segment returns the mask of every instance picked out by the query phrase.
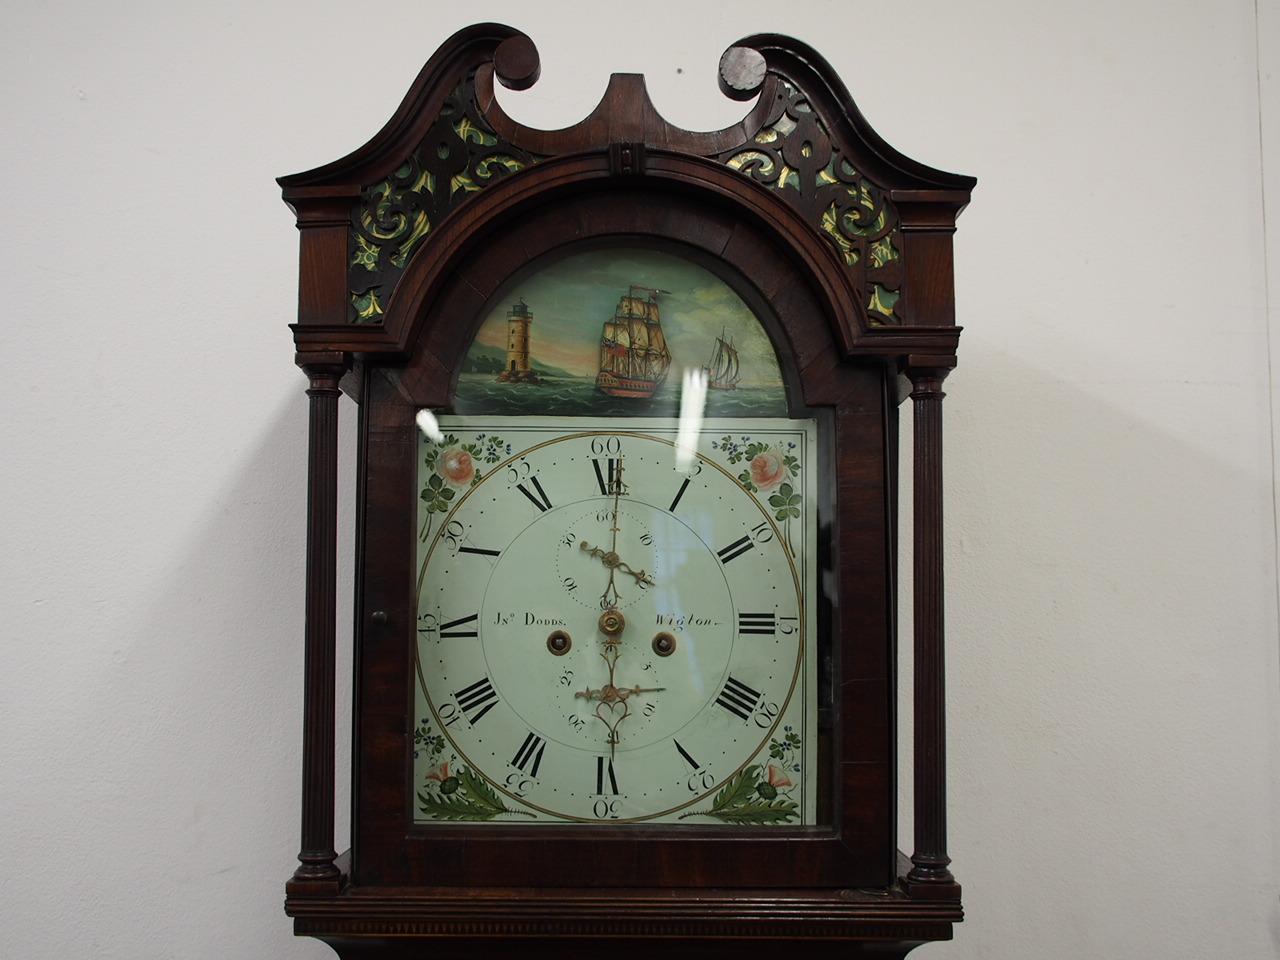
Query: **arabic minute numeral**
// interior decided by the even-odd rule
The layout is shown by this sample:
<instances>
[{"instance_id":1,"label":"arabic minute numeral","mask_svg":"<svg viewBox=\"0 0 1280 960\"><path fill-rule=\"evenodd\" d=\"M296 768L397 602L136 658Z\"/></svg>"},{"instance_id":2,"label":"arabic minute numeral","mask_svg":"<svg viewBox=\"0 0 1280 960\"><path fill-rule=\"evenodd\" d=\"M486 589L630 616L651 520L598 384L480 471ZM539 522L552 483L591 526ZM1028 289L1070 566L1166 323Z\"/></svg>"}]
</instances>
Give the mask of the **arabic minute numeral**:
<instances>
[{"instance_id":1,"label":"arabic minute numeral","mask_svg":"<svg viewBox=\"0 0 1280 960\"><path fill-rule=\"evenodd\" d=\"M753 716L754 722L760 729L765 729L771 726L778 715L779 709L776 703L768 702L760 704Z\"/></svg>"},{"instance_id":2,"label":"arabic minute numeral","mask_svg":"<svg viewBox=\"0 0 1280 960\"><path fill-rule=\"evenodd\" d=\"M448 727L455 723L462 715L457 706L451 702L446 702L441 704L437 712L443 726Z\"/></svg>"}]
</instances>

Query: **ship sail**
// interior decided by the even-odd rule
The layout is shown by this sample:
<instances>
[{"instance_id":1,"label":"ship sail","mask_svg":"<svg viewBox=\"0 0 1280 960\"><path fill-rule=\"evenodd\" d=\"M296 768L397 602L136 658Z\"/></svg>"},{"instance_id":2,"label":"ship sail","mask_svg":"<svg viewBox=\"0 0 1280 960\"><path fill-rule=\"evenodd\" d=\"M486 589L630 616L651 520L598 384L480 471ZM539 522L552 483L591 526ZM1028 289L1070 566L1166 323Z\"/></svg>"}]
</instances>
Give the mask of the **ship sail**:
<instances>
[{"instance_id":1,"label":"ship sail","mask_svg":"<svg viewBox=\"0 0 1280 960\"><path fill-rule=\"evenodd\" d=\"M633 284L619 300L613 318L605 321L602 328L599 371L596 379L597 389L612 396L646 399L651 397L665 379L671 358L662 328L657 297L667 292Z\"/></svg>"},{"instance_id":2,"label":"ship sail","mask_svg":"<svg viewBox=\"0 0 1280 960\"><path fill-rule=\"evenodd\" d=\"M707 374L708 389L735 390L741 378L738 352L731 338L727 342L722 335L716 338L715 345L710 361L704 368Z\"/></svg>"}]
</instances>

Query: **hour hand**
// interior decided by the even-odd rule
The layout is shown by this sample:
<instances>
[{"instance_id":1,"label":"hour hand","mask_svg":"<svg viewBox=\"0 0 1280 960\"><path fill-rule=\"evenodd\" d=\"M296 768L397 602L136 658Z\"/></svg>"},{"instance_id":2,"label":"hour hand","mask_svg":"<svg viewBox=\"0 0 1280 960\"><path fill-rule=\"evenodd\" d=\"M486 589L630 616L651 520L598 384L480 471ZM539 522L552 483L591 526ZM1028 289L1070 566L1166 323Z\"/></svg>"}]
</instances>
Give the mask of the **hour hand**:
<instances>
[{"instance_id":1,"label":"hour hand","mask_svg":"<svg viewBox=\"0 0 1280 960\"><path fill-rule=\"evenodd\" d=\"M584 541L580 541L580 549L594 557L599 558L604 565L611 570L619 570L631 576L639 583L650 586L655 584L653 577L643 570L637 571L619 557L615 551L605 551L599 547L593 546Z\"/></svg>"}]
</instances>

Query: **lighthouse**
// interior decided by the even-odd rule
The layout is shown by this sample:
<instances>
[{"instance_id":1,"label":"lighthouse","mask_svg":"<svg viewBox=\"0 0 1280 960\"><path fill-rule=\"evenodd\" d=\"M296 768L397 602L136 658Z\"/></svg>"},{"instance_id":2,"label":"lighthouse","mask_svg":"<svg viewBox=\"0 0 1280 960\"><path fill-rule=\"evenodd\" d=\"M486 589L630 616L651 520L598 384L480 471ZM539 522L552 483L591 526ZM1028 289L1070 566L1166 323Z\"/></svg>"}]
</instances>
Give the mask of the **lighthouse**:
<instances>
[{"instance_id":1,"label":"lighthouse","mask_svg":"<svg viewBox=\"0 0 1280 960\"><path fill-rule=\"evenodd\" d=\"M506 362L503 370L497 379L504 382L514 382L535 383L539 381L530 364L530 328L533 317L526 302L521 298L512 305L507 315L508 324Z\"/></svg>"}]
</instances>

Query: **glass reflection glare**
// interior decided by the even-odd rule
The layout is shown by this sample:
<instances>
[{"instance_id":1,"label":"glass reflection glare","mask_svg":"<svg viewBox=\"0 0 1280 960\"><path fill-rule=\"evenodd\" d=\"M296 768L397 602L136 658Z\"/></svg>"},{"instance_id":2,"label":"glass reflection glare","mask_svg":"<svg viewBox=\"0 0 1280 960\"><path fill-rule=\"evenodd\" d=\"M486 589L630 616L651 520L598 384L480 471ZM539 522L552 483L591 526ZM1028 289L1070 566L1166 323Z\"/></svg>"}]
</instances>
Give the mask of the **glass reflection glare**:
<instances>
[{"instance_id":1,"label":"glass reflection glare","mask_svg":"<svg viewBox=\"0 0 1280 960\"><path fill-rule=\"evenodd\" d=\"M433 443L442 443L444 436L433 413L426 409L420 409L417 414L415 420L417 425L424 435Z\"/></svg>"},{"instance_id":2,"label":"glass reflection glare","mask_svg":"<svg viewBox=\"0 0 1280 960\"><path fill-rule=\"evenodd\" d=\"M700 368L685 368L683 374L677 436L675 444L675 464L678 471L688 473L692 467L704 418L707 395L707 370Z\"/></svg>"}]
</instances>

